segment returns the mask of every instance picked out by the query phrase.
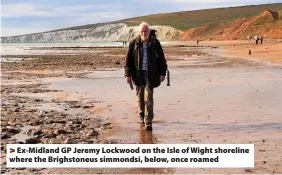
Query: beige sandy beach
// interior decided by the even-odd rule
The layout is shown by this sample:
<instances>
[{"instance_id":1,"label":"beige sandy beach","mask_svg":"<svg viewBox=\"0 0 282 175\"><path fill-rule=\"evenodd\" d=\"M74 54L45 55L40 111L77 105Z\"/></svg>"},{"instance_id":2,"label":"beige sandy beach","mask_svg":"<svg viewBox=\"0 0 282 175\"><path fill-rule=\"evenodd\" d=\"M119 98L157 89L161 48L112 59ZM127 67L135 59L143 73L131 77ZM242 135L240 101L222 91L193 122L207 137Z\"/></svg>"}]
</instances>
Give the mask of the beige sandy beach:
<instances>
[{"instance_id":1,"label":"beige sandy beach","mask_svg":"<svg viewBox=\"0 0 282 175\"><path fill-rule=\"evenodd\" d=\"M224 47L228 52L231 55L250 58L257 59L267 62L279 64L282 64L282 42L274 43L269 43L265 42L262 44L256 45L253 43L245 45L228 46ZM251 55L249 55L249 50L251 50Z\"/></svg>"},{"instance_id":2,"label":"beige sandy beach","mask_svg":"<svg viewBox=\"0 0 282 175\"><path fill-rule=\"evenodd\" d=\"M255 59L267 62L278 64L282 64L282 40L279 40L267 39L262 43L264 44L259 43L257 46L254 41L239 40L217 41L200 41L198 48L199 47L208 47L208 46L221 48L227 51L229 55L234 56ZM196 42L194 41L177 41L173 42L165 43L165 45L170 46L176 45L181 46L196 46ZM249 50L251 50L251 55L249 55Z\"/></svg>"}]
</instances>

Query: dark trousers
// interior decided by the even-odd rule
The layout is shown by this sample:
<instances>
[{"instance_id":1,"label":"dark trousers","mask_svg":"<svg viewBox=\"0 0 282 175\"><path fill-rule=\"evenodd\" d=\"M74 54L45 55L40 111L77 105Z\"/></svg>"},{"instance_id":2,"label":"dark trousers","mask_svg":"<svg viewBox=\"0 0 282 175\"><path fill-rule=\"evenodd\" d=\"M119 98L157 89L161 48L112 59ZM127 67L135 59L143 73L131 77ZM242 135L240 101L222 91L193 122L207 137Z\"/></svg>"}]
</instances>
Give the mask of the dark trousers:
<instances>
[{"instance_id":1,"label":"dark trousers","mask_svg":"<svg viewBox=\"0 0 282 175\"><path fill-rule=\"evenodd\" d=\"M143 71L143 74L145 82L146 82L145 85L139 86L136 87L137 95L138 109L139 115L144 114L144 121L146 124L150 124L152 122L153 118L153 108L154 104L153 95L153 89L149 88L148 77L147 72L145 71Z\"/></svg>"}]
</instances>

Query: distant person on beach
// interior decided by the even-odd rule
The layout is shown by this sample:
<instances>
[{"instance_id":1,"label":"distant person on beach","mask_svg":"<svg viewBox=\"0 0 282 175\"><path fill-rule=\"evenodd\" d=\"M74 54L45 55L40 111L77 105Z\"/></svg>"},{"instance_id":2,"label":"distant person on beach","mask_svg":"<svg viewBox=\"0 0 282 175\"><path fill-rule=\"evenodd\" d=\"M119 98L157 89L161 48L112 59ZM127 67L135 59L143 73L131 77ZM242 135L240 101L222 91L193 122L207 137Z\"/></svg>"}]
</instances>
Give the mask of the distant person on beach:
<instances>
[{"instance_id":1,"label":"distant person on beach","mask_svg":"<svg viewBox=\"0 0 282 175\"><path fill-rule=\"evenodd\" d=\"M256 44L257 46L258 44L259 39L257 35L254 37Z\"/></svg>"},{"instance_id":2,"label":"distant person on beach","mask_svg":"<svg viewBox=\"0 0 282 175\"><path fill-rule=\"evenodd\" d=\"M197 40L197 47L199 43L199 40Z\"/></svg>"},{"instance_id":3,"label":"distant person on beach","mask_svg":"<svg viewBox=\"0 0 282 175\"><path fill-rule=\"evenodd\" d=\"M262 35L260 39L261 43L262 44L264 39Z\"/></svg>"},{"instance_id":4,"label":"distant person on beach","mask_svg":"<svg viewBox=\"0 0 282 175\"><path fill-rule=\"evenodd\" d=\"M136 87L136 92L138 104L138 110L140 118L140 122L145 125L147 131L152 131L152 121L154 116L153 109L154 102L153 97L153 89L158 87L165 79L167 69L167 65L163 50L159 40L154 36L150 36L150 29L148 24L144 22L139 25L139 36L134 39L129 43L129 47L128 52L126 58L124 69L127 83L134 83Z\"/></svg>"}]
</instances>

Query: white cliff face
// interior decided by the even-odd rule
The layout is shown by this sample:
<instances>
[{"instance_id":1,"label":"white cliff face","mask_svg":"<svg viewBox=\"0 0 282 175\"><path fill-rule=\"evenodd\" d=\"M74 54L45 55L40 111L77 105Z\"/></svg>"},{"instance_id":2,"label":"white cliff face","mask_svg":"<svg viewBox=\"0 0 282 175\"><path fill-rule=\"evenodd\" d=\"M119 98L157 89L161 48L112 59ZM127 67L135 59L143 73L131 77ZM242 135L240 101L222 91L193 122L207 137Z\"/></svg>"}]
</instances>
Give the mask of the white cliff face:
<instances>
[{"instance_id":1,"label":"white cliff face","mask_svg":"<svg viewBox=\"0 0 282 175\"><path fill-rule=\"evenodd\" d=\"M43 33L24 35L19 36L1 37L1 42L59 42L76 42L99 41L128 41L138 35L138 26L129 27L123 23L118 23L116 24L108 24L101 26L89 29L69 30L56 31ZM169 26L151 26L150 28L157 30L157 36L159 40L163 41L178 40L180 36L183 32Z\"/></svg>"}]
</instances>

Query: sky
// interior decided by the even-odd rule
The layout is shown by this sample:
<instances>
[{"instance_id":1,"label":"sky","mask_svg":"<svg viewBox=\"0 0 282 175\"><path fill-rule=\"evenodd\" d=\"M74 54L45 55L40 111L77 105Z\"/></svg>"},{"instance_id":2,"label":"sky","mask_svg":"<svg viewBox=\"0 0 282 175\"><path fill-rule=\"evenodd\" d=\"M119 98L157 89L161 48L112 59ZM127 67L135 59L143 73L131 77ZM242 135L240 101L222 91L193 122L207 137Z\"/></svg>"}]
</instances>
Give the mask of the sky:
<instances>
[{"instance_id":1,"label":"sky","mask_svg":"<svg viewBox=\"0 0 282 175\"><path fill-rule=\"evenodd\" d=\"M142 16L152 14L194 10L220 7L224 7L248 5L275 3L281 3L282 0L124 0L120 1L114 0L1 0L1 36L10 36L40 32L88 24L93 24L101 22L107 22L124 19L132 17Z\"/></svg>"}]
</instances>

